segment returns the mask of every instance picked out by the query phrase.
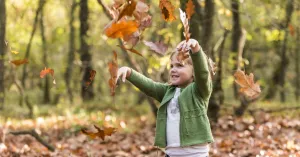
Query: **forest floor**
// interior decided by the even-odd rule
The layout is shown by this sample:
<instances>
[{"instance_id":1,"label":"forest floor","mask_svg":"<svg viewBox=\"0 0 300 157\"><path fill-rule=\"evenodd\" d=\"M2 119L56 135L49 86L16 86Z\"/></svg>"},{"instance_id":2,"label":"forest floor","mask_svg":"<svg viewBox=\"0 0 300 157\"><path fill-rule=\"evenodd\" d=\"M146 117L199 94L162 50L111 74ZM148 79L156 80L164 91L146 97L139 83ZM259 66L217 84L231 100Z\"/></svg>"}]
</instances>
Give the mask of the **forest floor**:
<instances>
[{"instance_id":1,"label":"forest floor","mask_svg":"<svg viewBox=\"0 0 300 157\"><path fill-rule=\"evenodd\" d=\"M147 117L143 116L134 120L127 119L126 123L111 116L105 115L103 125L109 121L121 124L119 125L113 125L119 129L110 136L106 136L104 140L99 138L91 139L79 130L85 126L92 128L92 124L96 124L98 118L96 114L83 118L77 115L61 116L56 116L41 118L41 117L31 120L18 120L20 121L6 120L0 126L0 156L3 157L41 157L48 157L52 156L65 157L131 157L164 157L164 151L153 146L155 130L155 124L147 122ZM229 156L246 157L275 156L300 157L300 123L299 119L293 118L293 119L280 116L273 117L268 114L262 112L252 116L246 116L242 118L235 118L231 116L225 116L219 119L218 123L212 124L214 138L215 142L210 145L210 157L224 157ZM8 132L15 131L27 130L33 129L49 144L55 148L55 151L50 151L34 138L30 135L13 135ZM136 129L127 129L133 125Z\"/></svg>"}]
</instances>

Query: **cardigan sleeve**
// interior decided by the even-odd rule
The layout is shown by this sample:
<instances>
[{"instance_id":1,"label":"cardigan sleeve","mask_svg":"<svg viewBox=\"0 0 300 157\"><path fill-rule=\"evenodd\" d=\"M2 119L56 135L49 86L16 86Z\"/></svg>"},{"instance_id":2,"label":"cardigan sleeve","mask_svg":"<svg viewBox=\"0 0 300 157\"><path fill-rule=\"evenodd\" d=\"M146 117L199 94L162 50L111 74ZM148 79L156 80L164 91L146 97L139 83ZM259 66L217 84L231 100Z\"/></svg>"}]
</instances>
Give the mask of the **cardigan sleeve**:
<instances>
[{"instance_id":1,"label":"cardigan sleeve","mask_svg":"<svg viewBox=\"0 0 300 157\"><path fill-rule=\"evenodd\" d=\"M168 86L169 85L157 82L154 81L149 78L148 78L134 70L133 68L132 71L130 75L127 79L135 86L147 95L151 97L152 97L160 102L161 102L167 90Z\"/></svg>"},{"instance_id":2,"label":"cardigan sleeve","mask_svg":"<svg viewBox=\"0 0 300 157\"><path fill-rule=\"evenodd\" d=\"M196 90L204 100L208 99L212 91L212 81L211 79L206 56L203 51L201 47L199 51L195 53L189 52L193 62L193 65L195 77Z\"/></svg>"}]
</instances>

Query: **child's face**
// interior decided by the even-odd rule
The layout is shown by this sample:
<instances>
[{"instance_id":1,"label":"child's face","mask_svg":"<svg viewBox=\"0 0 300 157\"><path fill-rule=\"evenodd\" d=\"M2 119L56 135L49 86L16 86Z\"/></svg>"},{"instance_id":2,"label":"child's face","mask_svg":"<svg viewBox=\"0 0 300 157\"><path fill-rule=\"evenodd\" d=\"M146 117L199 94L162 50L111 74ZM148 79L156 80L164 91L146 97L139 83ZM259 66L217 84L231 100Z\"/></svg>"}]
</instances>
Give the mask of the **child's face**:
<instances>
[{"instance_id":1,"label":"child's face","mask_svg":"<svg viewBox=\"0 0 300 157\"><path fill-rule=\"evenodd\" d=\"M192 65L191 65L187 63L183 64L179 62L176 58L176 55L174 55L171 60L171 67L169 75L170 75L170 81L172 85L176 85L181 88L181 87L185 87L189 84L193 82L193 69Z\"/></svg>"}]
</instances>

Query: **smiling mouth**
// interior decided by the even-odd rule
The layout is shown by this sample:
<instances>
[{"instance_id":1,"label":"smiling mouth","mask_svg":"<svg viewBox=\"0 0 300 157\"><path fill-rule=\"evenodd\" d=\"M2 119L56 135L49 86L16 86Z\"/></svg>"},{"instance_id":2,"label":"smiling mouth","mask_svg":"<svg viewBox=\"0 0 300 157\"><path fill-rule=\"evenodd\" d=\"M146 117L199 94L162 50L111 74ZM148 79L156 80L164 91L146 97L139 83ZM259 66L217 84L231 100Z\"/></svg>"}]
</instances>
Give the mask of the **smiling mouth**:
<instances>
[{"instance_id":1,"label":"smiling mouth","mask_svg":"<svg viewBox=\"0 0 300 157\"><path fill-rule=\"evenodd\" d=\"M171 79L178 78L180 77L176 75L172 75L171 78L173 78Z\"/></svg>"}]
</instances>

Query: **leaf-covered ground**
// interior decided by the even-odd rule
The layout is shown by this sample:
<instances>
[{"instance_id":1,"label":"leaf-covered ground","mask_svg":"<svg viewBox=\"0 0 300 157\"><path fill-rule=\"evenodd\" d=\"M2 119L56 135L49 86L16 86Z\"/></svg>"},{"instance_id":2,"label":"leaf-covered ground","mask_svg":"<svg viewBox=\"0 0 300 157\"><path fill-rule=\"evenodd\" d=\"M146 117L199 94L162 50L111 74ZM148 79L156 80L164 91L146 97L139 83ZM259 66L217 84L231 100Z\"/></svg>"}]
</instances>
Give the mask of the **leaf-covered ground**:
<instances>
[{"instance_id":1,"label":"leaf-covered ground","mask_svg":"<svg viewBox=\"0 0 300 157\"><path fill-rule=\"evenodd\" d=\"M82 126L91 125L93 120L84 120L75 116L43 118L38 118L34 120L24 120L18 123L9 121L6 121L5 124L0 126L0 157L12 156L16 157L20 156L24 157L43 156L47 157L50 156L95 157L157 157L155 156L164 157L163 151L153 146L155 126L146 122L145 117L131 123L128 122L127 127L133 126L137 128L134 132L123 129L127 126L124 123L119 126L119 131L109 137L106 137L104 141L98 138L94 140L90 139L79 131ZM272 118L262 112L255 117L241 118L225 117L221 118L217 124L213 124L213 131L215 142L211 144L210 156L214 157L237 156L241 157L278 156L283 156L296 157L300 156L300 122L298 119L278 118L280 117ZM34 128L47 142L55 147L55 152L49 151L34 138L29 135L20 135L16 136L8 133L10 131L19 131Z\"/></svg>"}]
</instances>

